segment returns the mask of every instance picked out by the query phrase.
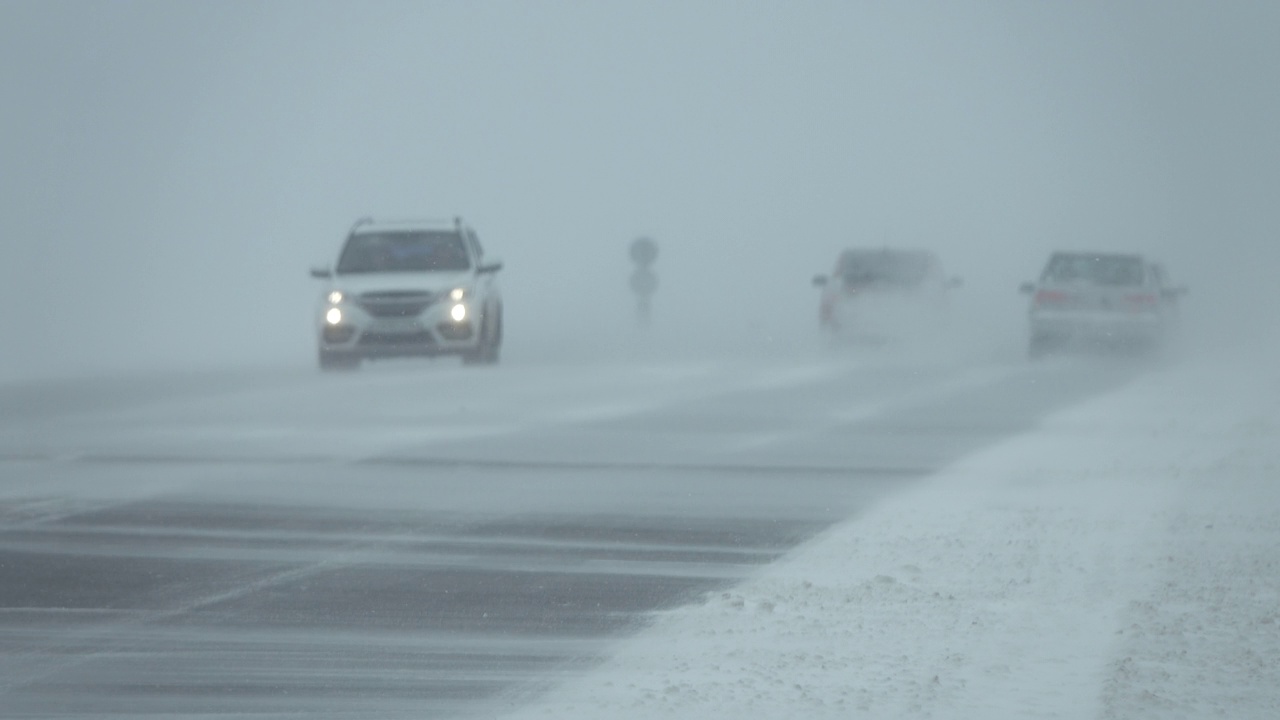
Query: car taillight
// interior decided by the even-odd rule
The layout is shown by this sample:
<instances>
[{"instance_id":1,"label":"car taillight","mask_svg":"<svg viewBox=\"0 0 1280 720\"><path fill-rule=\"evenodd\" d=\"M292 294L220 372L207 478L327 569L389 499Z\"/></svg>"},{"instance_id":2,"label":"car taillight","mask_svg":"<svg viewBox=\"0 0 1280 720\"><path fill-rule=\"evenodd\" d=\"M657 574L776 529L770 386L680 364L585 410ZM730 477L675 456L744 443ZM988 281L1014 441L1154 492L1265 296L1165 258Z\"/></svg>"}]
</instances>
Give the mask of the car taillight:
<instances>
[{"instance_id":1,"label":"car taillight","mask_svg":"<svg viewBox=\"0 0 1280 720\"><path fill-rule=\"evenodd\" d=\"M1048 290L1039 290L1034 297L1034 303L1038 306L1058 306L1066 304L1071 300L1070 294L1064 292Z\"/></svg>"}]
</instances>

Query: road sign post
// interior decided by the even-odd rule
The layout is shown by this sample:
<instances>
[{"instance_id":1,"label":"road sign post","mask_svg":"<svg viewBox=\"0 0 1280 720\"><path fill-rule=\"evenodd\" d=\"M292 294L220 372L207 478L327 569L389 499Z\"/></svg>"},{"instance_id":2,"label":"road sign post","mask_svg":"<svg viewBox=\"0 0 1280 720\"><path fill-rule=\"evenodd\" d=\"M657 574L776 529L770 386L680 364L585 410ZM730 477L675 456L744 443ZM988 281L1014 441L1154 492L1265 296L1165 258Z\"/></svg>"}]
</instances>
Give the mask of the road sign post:
<instances>
[{"instance_id":1,"label":"road sign post","mask_svg":"<svg viewBox=\"0 0 1280 720\"><path fill-rule=\"evenodd\" d=\"M651 300L658 287L658 278L652 267L658 256L658 248L656 242L646 237L640 237L632 242L629 249L630 257L635 266L630 278L630 287L637 300L637 322L642 327L649 325L651 312Z\"/></svg>"}]
</instances>

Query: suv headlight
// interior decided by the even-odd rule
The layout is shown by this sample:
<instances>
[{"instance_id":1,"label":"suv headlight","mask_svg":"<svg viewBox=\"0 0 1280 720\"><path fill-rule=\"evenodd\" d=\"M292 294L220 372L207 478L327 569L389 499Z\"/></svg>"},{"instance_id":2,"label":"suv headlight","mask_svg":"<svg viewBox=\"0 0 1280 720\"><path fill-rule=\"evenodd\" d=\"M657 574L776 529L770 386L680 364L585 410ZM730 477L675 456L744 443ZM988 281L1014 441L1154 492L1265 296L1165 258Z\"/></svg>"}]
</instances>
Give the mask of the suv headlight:
<instances>
[{"instance_id":1,"label":"suv headlight","mask_svg":"<svg viewBox=\"0 0 1280 720\"><path fill-rule=\"evenodd\" d=\"M330 304L335 305L340 304L345 299L345 295L341 291L335 290L328 293L326 297L327 300Z\"/></svg>"},{"instance_id":2,"label":"suv headlight","mask_svg":"<svg viewBox=\"0 0 1280 720\"><path fill-rule=\"evenodd\" d=\"M467 288L463 287L458 287L450 290L449 295L450 300L457 302L462 300L470 294Z\"/></svg>"}]
</instances>

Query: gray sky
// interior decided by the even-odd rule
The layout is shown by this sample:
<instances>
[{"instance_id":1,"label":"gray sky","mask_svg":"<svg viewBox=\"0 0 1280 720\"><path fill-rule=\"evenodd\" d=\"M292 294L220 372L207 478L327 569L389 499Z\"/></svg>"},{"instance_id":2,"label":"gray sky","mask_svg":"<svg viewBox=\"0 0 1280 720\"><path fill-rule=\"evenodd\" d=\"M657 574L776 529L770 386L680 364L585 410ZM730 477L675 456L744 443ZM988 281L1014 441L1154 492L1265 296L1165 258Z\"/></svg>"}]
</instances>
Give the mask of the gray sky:
<instances>
[{"instance_id":1,"label":"gray sky","mask_svg":"<svg viewBox=\"0 0 1280 720\"><path fill-rule=\"evenodd\" d=\"M304 272L333 255L348 225L359 215L465 215L504 260L510 344L547 348L608 341L628 317L626 242L650 234L661 242L659 318L675 343L712 328L724 339L812 335L817 302L807 281L847 245L907 244L934 248L966 282L967 303L1020 333L1017 284L1034 276L1050 249L1132 249L1160 254L1193 289L1196 304L1221 319L1276 308L1277 192L1280 188L1280 10L1271 2L872 3L584 2L0 2L0 212L6 230L0 250L1 372L24 376L136 365L309 363L313 351L310 313L319 289Z\"/></svg>"}]
</instances>

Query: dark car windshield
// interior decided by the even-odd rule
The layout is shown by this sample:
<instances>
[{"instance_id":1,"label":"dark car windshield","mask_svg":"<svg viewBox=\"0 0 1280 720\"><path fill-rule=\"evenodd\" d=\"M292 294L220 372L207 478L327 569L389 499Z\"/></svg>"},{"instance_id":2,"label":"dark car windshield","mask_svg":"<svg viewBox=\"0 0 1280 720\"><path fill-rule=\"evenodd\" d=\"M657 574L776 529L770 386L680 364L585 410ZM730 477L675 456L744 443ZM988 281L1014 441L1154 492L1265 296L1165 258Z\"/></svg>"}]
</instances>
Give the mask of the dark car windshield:
<instances>
[{"instance_id":1,"label":"dark car windshield","mask_svg":"<svg viewBox=\"0 0 1280 720\"><path fill-rule=\"evenodd\" d=\"M349 238L335 270L339 274L394 272L455 271L470 269L470 263L462 237L454 231L393 231L355 234Z\"/></svg>"},{"instance_id":2,"label":"dark car windshield","mask_svg":"<svg viewBox=\"0 0 1280 720\"><path fill-rule=\"evenodd\" d=\"M1044 272L1042 280L1047 282L1062 283L1084 283L1109 286L1133 286L1142 285L1144 281L1144 263L1140 256L1083 254L1056 254L1050 261Z\"/></svg>"},{"instance_id":3,"label":"dark car windshield","mask_svg":"<svg viewBox=\"0 0 1280 720\"><path fill-rule=\"evenodd\" d=\"M922 283L927 276L932 263L929 255L925 253L884 250L874 251L847 251L842 254L838 273L847 284L858 284L881 283L912 286Z\"/></svg>"}]
</instances>

